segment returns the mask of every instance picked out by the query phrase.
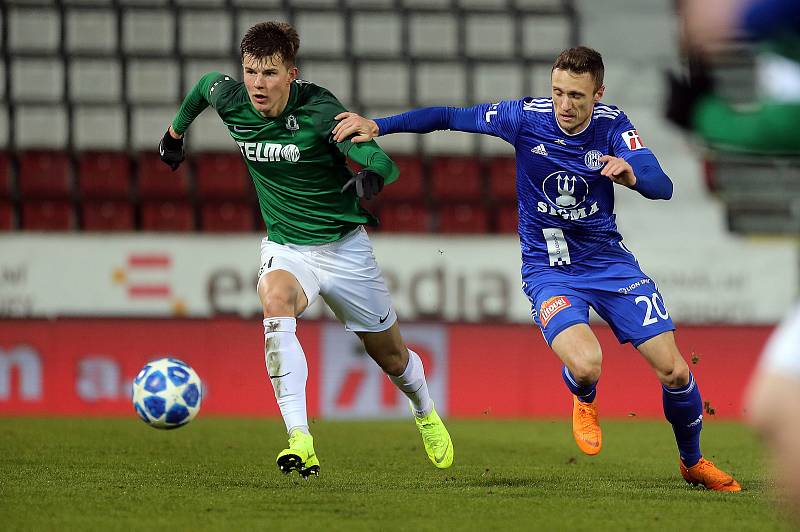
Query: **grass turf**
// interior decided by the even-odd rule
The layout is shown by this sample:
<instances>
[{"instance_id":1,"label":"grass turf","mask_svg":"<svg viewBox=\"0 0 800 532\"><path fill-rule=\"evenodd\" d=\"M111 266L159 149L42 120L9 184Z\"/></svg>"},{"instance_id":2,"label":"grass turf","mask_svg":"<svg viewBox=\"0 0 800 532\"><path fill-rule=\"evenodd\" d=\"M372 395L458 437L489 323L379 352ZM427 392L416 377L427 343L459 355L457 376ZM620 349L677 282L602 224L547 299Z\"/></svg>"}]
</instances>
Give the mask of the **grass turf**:
<instances>
[{"instance_id":1,"label":"grass turf","mask_svg":"<svg viewBox=\"0 0 800 532\"><path fill-rule=\"evenodd\" d=\"M691 487L680 478L671 430L665 422L637 420L604 420L604 450L598 457L586 457L577 450L567 421L451 420L448 425L454 441L456 462L450 470L438 471L427 460L413 422L317 422L312 425L322 476L304 481L296 474L284 478L274 465L275 456L286 442L280 420L202 418L177 431L153 431L132 416L128 419L0 418L0 527L4 530L117 530L170 528L201 530L445 530L640 530L646 527L661 530L790 530L775 510L773 493L759 445L748 429L736 423L706 422L703 439L706 456L735 475L746 490L738 494L714 493Z\"/></svg>"}]
</instances>

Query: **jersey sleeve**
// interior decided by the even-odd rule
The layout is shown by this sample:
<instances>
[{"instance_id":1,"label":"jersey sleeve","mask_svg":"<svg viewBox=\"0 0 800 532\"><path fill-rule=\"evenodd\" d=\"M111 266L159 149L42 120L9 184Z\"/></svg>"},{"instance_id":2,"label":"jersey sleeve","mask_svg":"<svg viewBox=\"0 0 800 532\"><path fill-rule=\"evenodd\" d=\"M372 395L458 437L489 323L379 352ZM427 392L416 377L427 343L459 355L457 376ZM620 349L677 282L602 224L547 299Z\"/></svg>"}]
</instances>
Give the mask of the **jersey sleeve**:
<instances>
[{"instance_id":1,"label":"jersey sleeve","mask_svg":"<svg viewBox=\"0 0 800 532\"><path fill-rule=\"evenodd\" d=\"M336 148L346 157L348 157L366 169L376 172L384 178L386 185L398 179L399 171L396 165L374 140L365 143L355 144L348 140L337 143L333 140L331 133L337 122L334 117L346 110L334 95L325 89L318 87L319 93L310 103L308 108L318 133L324 142L335 144Z\"/></svg>"},{"instance_id":2,"label":"jersey sleeve","mask_svg":"<svg viewBox=\"0 0 800 532\"><path fill-rule=\"evenodd\" d=\"M216 72L211 72L203 75L185 97L172 123L173 129L179 134L183 134L198 115L210 105L214 108L218 108L223 97L227 93L226 89L231 88L239 83L229 76Z\"/></svg>"},{"instance_id":3,"label":"jersey sleeve","mask_svg":"<svg viewBox=\"0 0 800 532\"><path fill-rule=\"evenodd\" d=\"M643 140L637 130L624 113L620 113L620 115L614 120L615 124L609 130L610 137L609 142L613 152L611 155L622 158L628 161L635 156L641 154L646 154L653 155L650 149L645 145Z\"/></svg>"}]
</instances>

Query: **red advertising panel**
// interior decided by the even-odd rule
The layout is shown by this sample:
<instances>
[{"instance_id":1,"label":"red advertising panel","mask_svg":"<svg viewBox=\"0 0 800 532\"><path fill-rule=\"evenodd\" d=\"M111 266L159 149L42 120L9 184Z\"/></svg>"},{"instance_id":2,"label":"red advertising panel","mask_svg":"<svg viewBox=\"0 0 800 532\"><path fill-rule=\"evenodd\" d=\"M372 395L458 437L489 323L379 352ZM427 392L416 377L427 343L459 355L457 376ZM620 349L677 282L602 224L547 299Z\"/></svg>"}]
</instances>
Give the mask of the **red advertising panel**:
<instances>
[{"instance_id":1,"label":"red advertising panel","mask_svg":"<svg viewBox=\"0 0 800 532\"><path fill-rule=\"evenodd\" d=\"M259 320L222 319L208 320L75 320L7 320L0 323L0 414L135 415L130 403L130 383L145 361L165 355L182 359L195 368L206 386L202 414L273 416L279 414L263 361L263 330ZM519 325L479 325L407 324L402 327L407 343L420 353L427 367L430 388L441 413L465 417L569 416L572 402L560 376L560 363L534 327ZM338 323L299 322L298 333L309 363L308 399L309 415L341 418L398 416L406 413L405 401ZM728 419L741 416L743 391L771 329L766 327L683 327L677 333L678 342L695 375L709 413ZM602 416L661 417L661 388L652 370L632 347L619 345L607 327L593 327L605 351L598 400Z\"/></svg>"}]
</instances>

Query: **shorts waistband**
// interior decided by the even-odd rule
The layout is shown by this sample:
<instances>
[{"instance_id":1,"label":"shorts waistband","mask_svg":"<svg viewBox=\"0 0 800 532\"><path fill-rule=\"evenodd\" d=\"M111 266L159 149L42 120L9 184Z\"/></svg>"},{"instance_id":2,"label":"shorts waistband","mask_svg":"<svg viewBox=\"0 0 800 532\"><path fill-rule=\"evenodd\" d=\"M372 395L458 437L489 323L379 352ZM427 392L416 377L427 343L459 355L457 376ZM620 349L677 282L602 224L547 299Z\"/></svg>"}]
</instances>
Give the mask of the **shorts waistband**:
<instances>
[{"instance_id":1,"label":"shorts waistband","mask_svg":"<svg viewBox=\"0 0 800 532\"><path fill-rule=\"evenodd\" d=\"M317 251L335 249L346 243L365 231L362 225L357 227L357 228L346 234L338 240L324 244L312 245L298 245L289 243L285 244L288 248L300 251Z\"/></svg>"}]
</instances>

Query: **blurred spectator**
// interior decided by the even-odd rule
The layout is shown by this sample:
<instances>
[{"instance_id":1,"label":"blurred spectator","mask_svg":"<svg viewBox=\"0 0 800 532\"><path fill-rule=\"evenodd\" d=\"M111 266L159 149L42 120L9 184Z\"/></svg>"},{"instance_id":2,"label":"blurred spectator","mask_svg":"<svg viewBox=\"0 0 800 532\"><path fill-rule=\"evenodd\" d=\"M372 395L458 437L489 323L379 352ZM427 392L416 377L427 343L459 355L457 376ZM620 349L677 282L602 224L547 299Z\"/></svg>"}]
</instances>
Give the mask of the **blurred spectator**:
<instances>
[{"instance_id":1,"label":"blurred spectator","mask_svg":"<svg viewBox=\"0 0 800 532\"><path fill-rule=\"evenodd\" d=\"M668 118L682 128L693 131L713 146L733 150L770 154L781 153L800 153L800 136L796 133L800 120L800 3L796 0L687 0L680 3L684 34L683 42L690 57L688 76L669 76L669 96L666 113ZM735 108L716 95L705 63L707 55L721 49L725 44L738 39L758 41L758 51L756 72L759 101L755 107L746 109Z\"/></svg>"}]
</instances>

